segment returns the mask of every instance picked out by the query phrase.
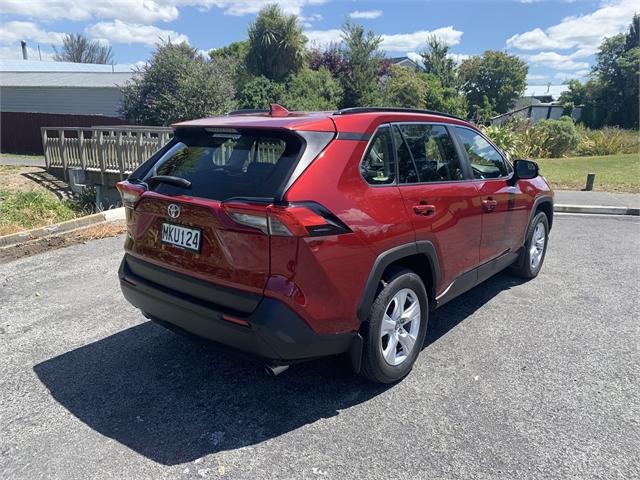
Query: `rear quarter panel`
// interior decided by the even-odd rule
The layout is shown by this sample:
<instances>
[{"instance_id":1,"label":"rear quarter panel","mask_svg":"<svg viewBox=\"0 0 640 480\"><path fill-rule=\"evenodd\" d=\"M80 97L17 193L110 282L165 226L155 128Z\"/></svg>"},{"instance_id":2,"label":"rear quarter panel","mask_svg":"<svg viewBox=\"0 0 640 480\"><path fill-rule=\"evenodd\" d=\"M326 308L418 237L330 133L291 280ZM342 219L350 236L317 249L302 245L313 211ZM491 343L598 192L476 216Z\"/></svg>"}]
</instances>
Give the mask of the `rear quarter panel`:
<instances>
[{"instance_id":1,"label":"rear quarter panel","mask_svg":"<svg viewBox=\"0 0 640 480\"><path fill-rule=\"evenodd\" d=\"M359 164L367 145L367 141L335 140L327 148L311 165L285 195L288 202L315 201L326 207L352 229L353 233L321 237L312 237L297 239L285 237L271 237L271 275L264 294L285 301L319 333L334 333L357 330L360 324L356 312L375 258L381 252L398 245L412 242L416 239L402 199L397 186L370 186L360 177Z\"/></svg>"}]
</instances>

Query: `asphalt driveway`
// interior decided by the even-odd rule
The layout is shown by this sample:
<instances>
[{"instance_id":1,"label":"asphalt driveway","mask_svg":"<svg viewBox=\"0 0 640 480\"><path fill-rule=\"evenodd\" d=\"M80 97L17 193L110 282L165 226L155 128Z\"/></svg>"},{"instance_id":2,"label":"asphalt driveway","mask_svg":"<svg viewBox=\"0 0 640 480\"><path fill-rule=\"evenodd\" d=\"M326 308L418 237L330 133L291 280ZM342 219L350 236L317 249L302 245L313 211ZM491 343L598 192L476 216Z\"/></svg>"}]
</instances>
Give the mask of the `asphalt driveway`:
<instances>
[{"instance_id":1,"label":"asphalt driveway","mask_svg":"<svg viewBox=\"0 0 640 480\"><path fill-rule=\"evenodd\" d=\"M276 379L265 376L260 366L175 335L149 322L123 300L117 284L116 271L121 255L122 237L95 241L0 265L0 478L128 478L332 479L495 478L640 478L640 322L639 282L640 274L640 222L633 218L586 216L557 216L546 263L539 278L526 284L502 273L439 310L424 349L411 375L398 385L380 388L350 375L337 359L328 359L294 367Z\"/></svg>"}]
</instances>

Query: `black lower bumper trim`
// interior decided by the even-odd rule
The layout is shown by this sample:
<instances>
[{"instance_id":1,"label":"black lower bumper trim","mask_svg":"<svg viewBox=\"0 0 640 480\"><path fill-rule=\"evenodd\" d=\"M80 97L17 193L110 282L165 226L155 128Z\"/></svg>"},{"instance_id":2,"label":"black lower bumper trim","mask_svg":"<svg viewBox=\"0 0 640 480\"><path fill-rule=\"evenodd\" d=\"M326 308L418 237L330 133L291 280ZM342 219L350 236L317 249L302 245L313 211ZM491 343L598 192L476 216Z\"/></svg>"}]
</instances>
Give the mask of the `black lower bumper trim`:
<instances>
[{"instance_id":1,"label":"black lower bumper trim","mask_svg":"<svg viewBox=\"0 0 640 480\"><path fill-rule=\"evenodd\" d=\"M130 303L143 311L145 315L161 324L172 326L189 333L239 350L246 353L257 356L268 362L275 364L291 363L346 352L349 348L356 333L348 333L329 335L318 335L307 324L282 302L266 297L262 298L253 312L241 318L249 323L249 327L239 325L223 320L222 315L228 311L215 305L215 297L209 302L174 291L167 285L159 285L137 276L128 268L126 255L119 270L121 288L125 297Z\"/></svg>"}]
</instances>

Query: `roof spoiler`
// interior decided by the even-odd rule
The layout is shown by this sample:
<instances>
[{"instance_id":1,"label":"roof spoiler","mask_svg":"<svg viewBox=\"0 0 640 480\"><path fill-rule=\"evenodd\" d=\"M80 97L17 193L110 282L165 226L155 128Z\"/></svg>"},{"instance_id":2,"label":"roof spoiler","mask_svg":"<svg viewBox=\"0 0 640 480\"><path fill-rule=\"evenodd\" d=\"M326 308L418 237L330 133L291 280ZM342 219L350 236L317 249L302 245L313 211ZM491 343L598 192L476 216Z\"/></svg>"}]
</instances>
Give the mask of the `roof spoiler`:
<instances>
[{"instance_id":1,"label":"roof spoiler","mask_svg":"<svg viewBox=\"0 0 640 480\"><path fill-rule=\"evenodd\" d=\"M286 117L291 113L286 108L276 103L271 103L269 109L241 109L228 112L224 115L230 116L243 115L268 114L269 116L276 117Z\"/></svg>"}]
</instances>

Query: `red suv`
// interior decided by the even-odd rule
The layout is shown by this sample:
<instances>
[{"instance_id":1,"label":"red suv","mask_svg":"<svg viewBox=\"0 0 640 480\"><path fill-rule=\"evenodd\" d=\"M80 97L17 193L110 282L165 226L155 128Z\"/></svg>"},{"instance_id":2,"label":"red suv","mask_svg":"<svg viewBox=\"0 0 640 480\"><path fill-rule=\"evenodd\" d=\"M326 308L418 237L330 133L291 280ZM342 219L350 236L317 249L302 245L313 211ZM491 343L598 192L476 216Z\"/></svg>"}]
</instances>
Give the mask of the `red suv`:
<instances>
[{"instance_id":1,"label":"red suv","mask_svg":"<svg viewBox=\"0 0 640 480\"><path fill-rule=\"evenodd\" d=\"M407 374L419 354L426 334L429 312L509 266L525 278L535 278L542 266L553 216L553 194L534 162L517 160L512 164L480 131L464 120L438 112L381 108L353 108L332 112L299 113L272 104L270 111L238 111L227 115L175 124L173 140L118 185L127 213L128 233L119 274L123 295L147 317L170 328L185 331L261 357L275 374L291 363L347 352L355 371L377 382L395 382Z\"/></svg>"}]
</instances>

